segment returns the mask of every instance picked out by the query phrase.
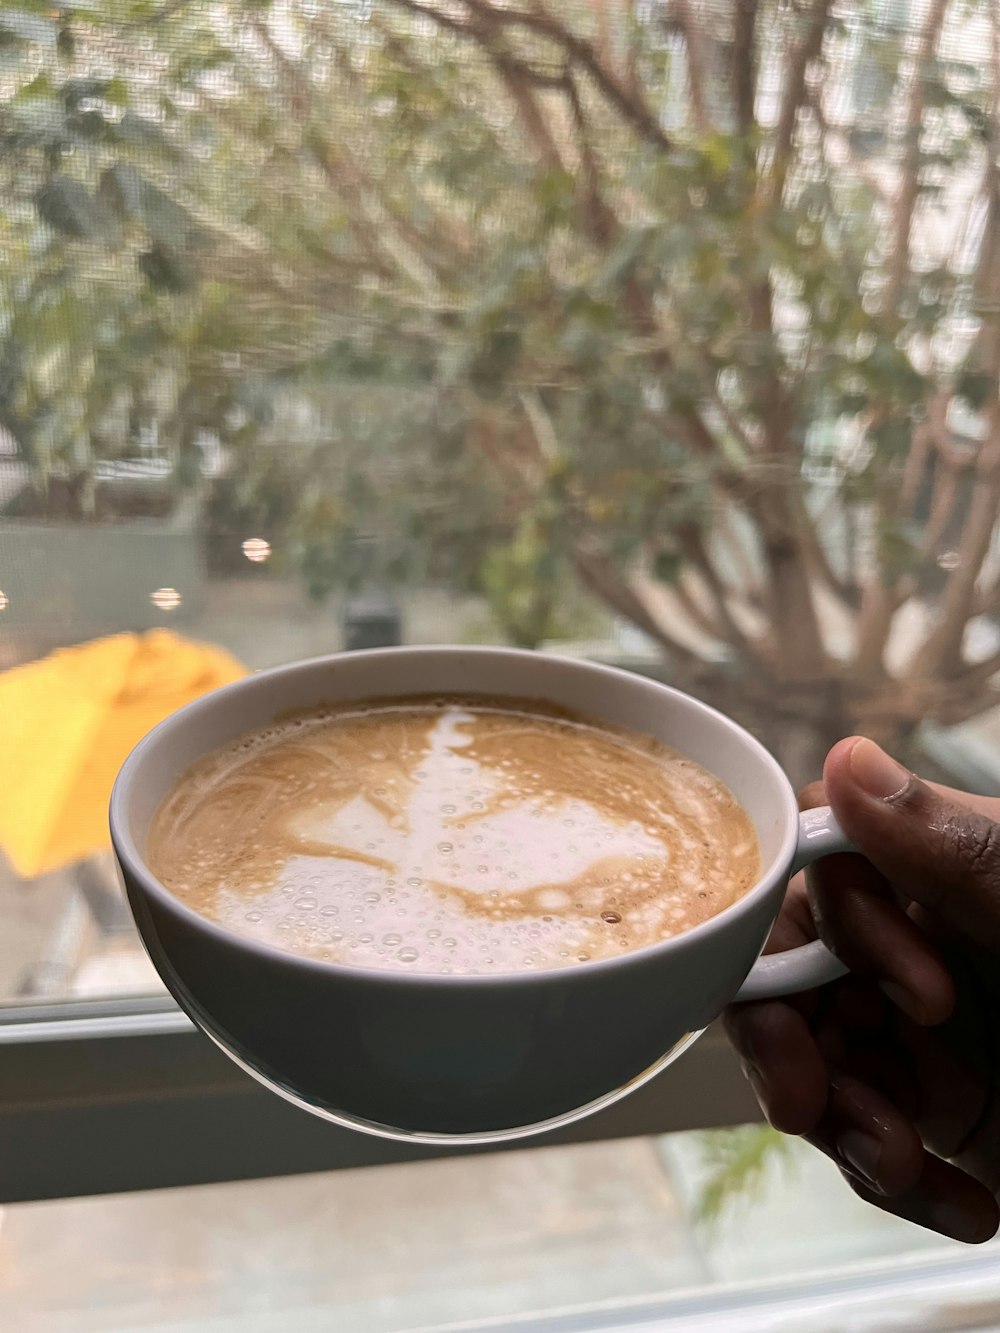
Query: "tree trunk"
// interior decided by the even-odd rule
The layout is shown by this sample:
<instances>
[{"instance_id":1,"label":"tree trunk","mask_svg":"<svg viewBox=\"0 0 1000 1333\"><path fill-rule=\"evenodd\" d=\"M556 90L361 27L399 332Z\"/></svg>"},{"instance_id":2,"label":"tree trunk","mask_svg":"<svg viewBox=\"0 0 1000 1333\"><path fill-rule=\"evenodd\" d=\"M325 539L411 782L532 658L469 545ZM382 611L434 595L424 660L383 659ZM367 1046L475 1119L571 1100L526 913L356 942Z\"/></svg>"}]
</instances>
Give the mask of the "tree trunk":
<instances>
[{"instance_id":1,"label":"tree trunk","mask_svg":"<svg viewBox=\"0 0 1000 1333\"><path fill-rule=\"evenodd\" d=\"M877 726L866 720L866 699L856 697L837 676L815 683L792 684L731 667L708 667L686 672L667 665L650 674L695 696L729 716L753 734L777 758L796 790L821 778L826 755L837 741L854 734L867 734L909 766L927 767L912 745L920 719L903 716L888 719L881 717Z\"/></svg>"},{"instance_id":2,"label":"tree trunk","mask_svg":"<svg viewBox=\"0 0 1000 1333\"><path fill-rule=\"evenodd\" d=\"M779 761L796 790L821 777L825 756L835 742L855 731L840 680L797 686L773 681L762 675L727 666L704 666L691 671L665 663L662 668L649 670L648 675L685 691L729 716L756 737Z\"/></svg>"}]
</instances>

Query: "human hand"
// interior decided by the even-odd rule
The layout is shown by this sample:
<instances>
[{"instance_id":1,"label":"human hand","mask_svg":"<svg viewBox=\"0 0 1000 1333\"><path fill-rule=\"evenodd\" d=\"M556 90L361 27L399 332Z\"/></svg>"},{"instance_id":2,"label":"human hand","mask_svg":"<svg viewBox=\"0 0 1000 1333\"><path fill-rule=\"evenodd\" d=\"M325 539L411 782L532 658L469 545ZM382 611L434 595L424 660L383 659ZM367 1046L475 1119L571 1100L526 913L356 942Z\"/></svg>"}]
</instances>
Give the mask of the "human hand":
<instances>
[{"instance_id":1,"label":"human hand","mask_svg":"<svg viewBox=\"0 0 1000 1333\"><path fill-rule=\"evenodd\" d=\"M1000 1223L996 1195L1000 1178L1000 799L978 797L918 780L866 739L854 737L833 747L822 780L802 794L802 808L828 803L861 854L825 858L791 884L767 951L792 948L819 936L851 969L851 975L820 990L786 998L730 1007L726 1027L767 1119L778 1129L802 1136L833 1159L858 1196L891 1213L959 1240L978 1243L993 1236Z\"/></svg>"}]
</instances>

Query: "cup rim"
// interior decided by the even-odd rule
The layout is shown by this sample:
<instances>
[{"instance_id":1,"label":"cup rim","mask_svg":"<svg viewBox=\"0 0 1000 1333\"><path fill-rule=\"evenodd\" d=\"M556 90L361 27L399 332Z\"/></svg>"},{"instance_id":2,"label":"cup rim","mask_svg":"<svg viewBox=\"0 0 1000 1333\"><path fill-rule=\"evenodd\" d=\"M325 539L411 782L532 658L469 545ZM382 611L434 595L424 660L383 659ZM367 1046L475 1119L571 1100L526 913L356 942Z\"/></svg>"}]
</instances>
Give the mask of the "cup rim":
<instances>
[{"instance_id":1,"label":"cup rim","mask_svg":"<svg viewBox=\"0 0 1000 1333\"><path fill-rule=\"evenodd\" d=\"M260 670L209 692L181 707L157 724L133 748L119 770L110 796L109 817L112 846L123 871L131 875L151 898L221 944L241 949L265 960L333 976L390 985L451 988L528 984L557 984L619 970L636 960L674 953L696 939L705 939L752 912L793 858L798 838L798 807L790 781L773 755L745 728L719 710L668 684L604 663L522 649L481 645L407 645L319 655ZM786 824L779 849L750 889L723 910L676 935L616 956L537 970L466 973L400 972L316 958L253 939L203 915L179 899L154 874L132 838L128 815L131 791L151 751L174 727L217 706L218 698L239 693L264 679L305 672L349 658L353 660L408 656L452 655L543 660L575 672L606 677L611 682L641 683L656 693L665 693L687 708L735 732L748 751L777 778L785 808ZM544 687L537 697L546 699Z\"/></svg>"}]
</instances>

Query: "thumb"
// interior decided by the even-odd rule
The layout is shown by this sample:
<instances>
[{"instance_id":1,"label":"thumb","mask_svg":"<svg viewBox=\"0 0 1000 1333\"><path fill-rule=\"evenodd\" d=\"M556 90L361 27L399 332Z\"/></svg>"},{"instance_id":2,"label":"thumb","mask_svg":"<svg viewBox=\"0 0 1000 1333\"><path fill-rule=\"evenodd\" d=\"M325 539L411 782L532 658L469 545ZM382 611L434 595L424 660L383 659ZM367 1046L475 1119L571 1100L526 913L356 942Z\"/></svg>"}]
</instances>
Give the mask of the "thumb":
<instances>
[{"instance_id":1,"label":"thumb","mask_svg":"<svg viewBox=\"0 0 1000 1333\"><path fill-rule=\"evenodd\" d=\"M868 738L853 737L837 744L829 753L823 774L828 799L847 836L895 889L986 947L1000 950L1000 823L941 794L897 763Z\"/></svg>"}]
</instances>

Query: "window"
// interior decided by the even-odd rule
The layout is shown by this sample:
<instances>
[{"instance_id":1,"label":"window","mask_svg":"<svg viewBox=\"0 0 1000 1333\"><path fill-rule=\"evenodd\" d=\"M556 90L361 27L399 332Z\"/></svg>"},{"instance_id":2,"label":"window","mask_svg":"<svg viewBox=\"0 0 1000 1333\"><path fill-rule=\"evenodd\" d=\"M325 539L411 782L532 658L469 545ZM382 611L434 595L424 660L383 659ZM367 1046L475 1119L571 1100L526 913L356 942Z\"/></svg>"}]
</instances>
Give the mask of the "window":
<instances>
[{"instance_id":1,"label":"window","mask_svg":"<svg viewBox=\"0 0 1000 1333\"><path fill-rule=\"evenodd\" d=\"M240 672L344 647L393 642L492 641L616 661L692 689L758 731L798 783L815 776L829 743L852 730L873 733L916 767L959 785L1000 792L998 499L997 135L1000 17L991 2L759 6L704 0L670 6L444 0L355 3L108 0L94 7L27 0L0 12L0 840L0 1194L19 1209L35 1199L378 1164L402 1151L310 1123L245 1083L174 1010L137 945L105 849L100 794L132 738L184 699ZM721 1041L712 1033L650 1088L576 1132L593 1140L745 1122L755 1110Z\"/></svg>"}]
</instances>

